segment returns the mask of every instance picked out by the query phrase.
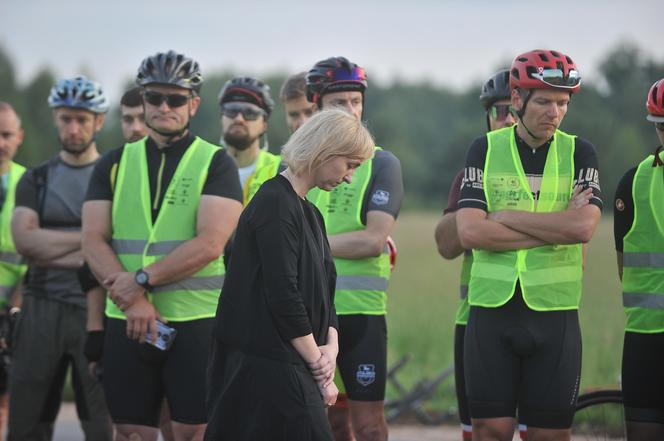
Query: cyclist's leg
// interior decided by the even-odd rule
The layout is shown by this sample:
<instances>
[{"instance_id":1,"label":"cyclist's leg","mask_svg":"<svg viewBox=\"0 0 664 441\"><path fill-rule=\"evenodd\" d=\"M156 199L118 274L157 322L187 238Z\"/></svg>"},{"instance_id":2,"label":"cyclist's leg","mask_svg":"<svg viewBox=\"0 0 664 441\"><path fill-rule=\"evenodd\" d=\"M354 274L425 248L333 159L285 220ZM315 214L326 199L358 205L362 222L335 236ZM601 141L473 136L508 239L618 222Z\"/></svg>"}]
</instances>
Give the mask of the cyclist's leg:
<instances>
[{"instance_id":1,"label":"cyclist's leg","mask_svg":"<svg viewBox=\"0 0 664 441\"><path fill-rule=\"evenodd\" d=\"M157 348L129 339L126 334L126 321L109 318L106 325L103 361L104 368L103 383L107 404L116 432L116 441L133 440L137 435L141 441L155 441L159 435L157 427L160 406L163 398L163 391L161 375L165 354Z\"/></svg>"},{"instance_id":2,"label":"cyclist's leg","mask_svg":"<svg viewBox=\"0 0 664 441\"><path fill-rule=\"evenodd\" d=\"M206 318L191 321L170 323L177 331L177 335L168 353L168 357L163 372L163 381L171 415L171 424L175 439L183 441L196 440L202 440L204 435L207 422L206 397L206 375L209 351L212 343L212 330L214 322L214 318Z\"/></svg>"},{"instance_id":3,"label":"cyclist's leg","mask_svg":"<svg viewBox=\"0 0 664 441\"><path fill-rule=\"evenodd\" d=\"M465 385L465 379L463 359L463 350L466 325L457 324L455 327L454 342L454 351L455 383L459 417L462 430L462 440L469 441L472 439L472 429L470 413L468 406Z\"/></svg>"},{"instance_id":4,"label":"cyclist's leg","mask_svg":"<svg viewBox=\"0 0 664 441\"><path fill-rule=\"evenodd\" d=\"M581 361L581 337L577 310L540 312L528 310L527 328L536 343L533 353L524 354L523 369L523 378L520 395L519 408L519 416L528 427L528 440L570 440L571 430L580 381Z\"/></svg>"},{"instance_id":5,"label":"cyclist's leg","mask_svg":"<svg viewBox=\"0 0 664 441\"><path fill-rule=\"evenodd\" d=\"M86 440L93 441L112 440L112 427L104 396L102 385L89 372L87 359L83 353L85 334L86 313L82 308L66 305L69 310L65 324L68 344L67 351L71 360L72 370L72 384L74 392L77 412Z\"/></svg>"},{"instance_id":6,"label":"cyclist's leg","mask_svg":"<svg viewBox=\"0 0 664 441\"><path fill-rule=\"evenodd\" d=\"M387 333L385 316L359 315L343 315L339 317L340 335L340 351L337 362L350 402L350 413L353 431L356 439L360 441L386 440L388 431L384 413L384 402L387 372Z\"/></svg>"},{"instance_id":7,"label":"cyclist's leg","mask_svg":"<svg viewBox=\"0 0 664 441\"><path fill-rule=\"evenodd\" d=\"M664 439L664 376L664 333L647 334L630 332L625 332L622 367L622 384L627 436L628 441L641 441L660 440Z\"/></svg>"},{"instance_id":8,"label":"cyclist's leg","mask_svg":"<svg viewBox=\"0 0 664 441\"><path fill-rule=\"evenodd\" d=\"M352 429L350 416L349 401L348 397L343 387L343 383L339 371L335 375L335 383L340 390L336 404L328 408L327 415L336 441L355 441Z\"/></svg>"},{"instance_id":9,"label":"cyclist's leg","mask_svg":"<svg viewBox=\"0 0 664 441\"><path fill-rule=\"evenodd\" d=\"M519 317L515 314L514 301L510 300L507 304L497 308L485 308L471 306L464 342L464 369L466 377L466 391L471 415L473 439L482 441L505 440L512 440L515 426L516 405L520 371L520 360L505 341L503 334L513 323L518 322Z\"/></svg>"},{"instance_id":10,"label":"cyclist's leg","mask_svg":"<svg viewBox=\"0 0 664 441\"><path fill-rule=\"evenodd\" d=\"M26 296L23 301L22 311L14 336L14 351L9 380L10 384L10 395L8 429L8 440L32 440L51 439L55 418L59 409L63 384L69 361L64 356L64 343L59 324L65 319L61 316L60 303Z\"/></svg>"}]
</instances>

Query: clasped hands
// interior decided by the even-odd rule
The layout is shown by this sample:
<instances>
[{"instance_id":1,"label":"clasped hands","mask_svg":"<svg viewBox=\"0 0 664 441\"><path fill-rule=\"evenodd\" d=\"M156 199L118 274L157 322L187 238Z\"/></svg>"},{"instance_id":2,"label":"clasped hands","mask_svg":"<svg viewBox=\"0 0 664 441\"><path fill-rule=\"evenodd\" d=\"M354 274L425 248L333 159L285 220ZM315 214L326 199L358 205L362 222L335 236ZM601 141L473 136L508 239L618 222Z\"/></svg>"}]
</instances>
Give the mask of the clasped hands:
<instances>
[{"instance_id":1,"label":"clasped hands","mask_svg":"<svg viewBox=\"0 0 664 441\"><path fill-rule=\"evenodd\" d=\"M324 345L319 347L321 355L317 361L308 364L308 367L314 379L317 383L323 399L325 406L331 406L335 404L339 391L333 381L336 367L336 360L338 348L332 345Z\"/></svg>"}]
</instances>

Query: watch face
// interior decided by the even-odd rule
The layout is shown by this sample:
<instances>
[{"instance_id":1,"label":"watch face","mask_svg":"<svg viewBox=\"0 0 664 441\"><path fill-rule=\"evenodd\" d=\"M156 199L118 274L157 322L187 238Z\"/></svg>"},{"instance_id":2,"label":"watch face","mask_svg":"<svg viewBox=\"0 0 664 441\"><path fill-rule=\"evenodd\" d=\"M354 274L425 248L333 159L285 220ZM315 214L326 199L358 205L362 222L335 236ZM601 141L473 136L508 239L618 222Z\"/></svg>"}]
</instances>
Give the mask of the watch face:
<instances>
[{"instance_id":1,"label":"watch face","mask_svg":"<svg viewBox=\"0 0 664 441\"><path fill-rule=\"evenodd\" d=\"M144 272L138 272L136 275L136 282L141 285L142 285L148 282L148 275Z\"/></svg>"}]
</instances>

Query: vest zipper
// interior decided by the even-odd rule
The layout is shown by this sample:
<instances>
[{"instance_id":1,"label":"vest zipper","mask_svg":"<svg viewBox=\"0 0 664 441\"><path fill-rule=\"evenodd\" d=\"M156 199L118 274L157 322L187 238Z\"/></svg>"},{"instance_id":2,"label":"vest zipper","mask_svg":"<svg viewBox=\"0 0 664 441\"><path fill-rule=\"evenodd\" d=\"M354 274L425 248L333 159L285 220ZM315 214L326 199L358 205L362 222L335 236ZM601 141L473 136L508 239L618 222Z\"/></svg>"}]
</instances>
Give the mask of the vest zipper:
<instances>
[{"instance_id":1,"label":"vest zipper","mask_svg":"<svg viewBox=\"0 0 664 441\"><path fill-rule=\"evenodd\" d=\"M155 198L153 204L153 209L155 212L158 208L158 205L160 197L162 180L162 176L165 163L165 154L161 151L161 157L160 166L158 172L157 181L157 185L155 194Z\"/></svg>"}]
</instances>

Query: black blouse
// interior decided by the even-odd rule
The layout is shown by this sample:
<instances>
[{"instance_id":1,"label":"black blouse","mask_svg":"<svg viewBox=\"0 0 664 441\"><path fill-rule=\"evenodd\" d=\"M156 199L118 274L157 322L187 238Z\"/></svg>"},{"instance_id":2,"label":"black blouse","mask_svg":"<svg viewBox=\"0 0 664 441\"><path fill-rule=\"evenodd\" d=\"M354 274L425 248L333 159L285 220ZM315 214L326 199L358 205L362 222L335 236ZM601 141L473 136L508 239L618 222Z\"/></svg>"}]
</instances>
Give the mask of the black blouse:
<instances>
[{"instance_id":1,"label":"black blouse","mask_svg":"<svg viewBox=\"0 0 664 441\"><path fill-rule=\"evenodd\" d=\"M242 213L237 228L233 254L230 261L217 311L215 326L216 337L231 346L248 353L281 361L303 363L290 340L312 333L319 346L326 344L329 326L338 327L334 301L336 274L322 217L314 205L298 196L287 179L278 175L264 183Z\"/></svg>"}]
</instances>

